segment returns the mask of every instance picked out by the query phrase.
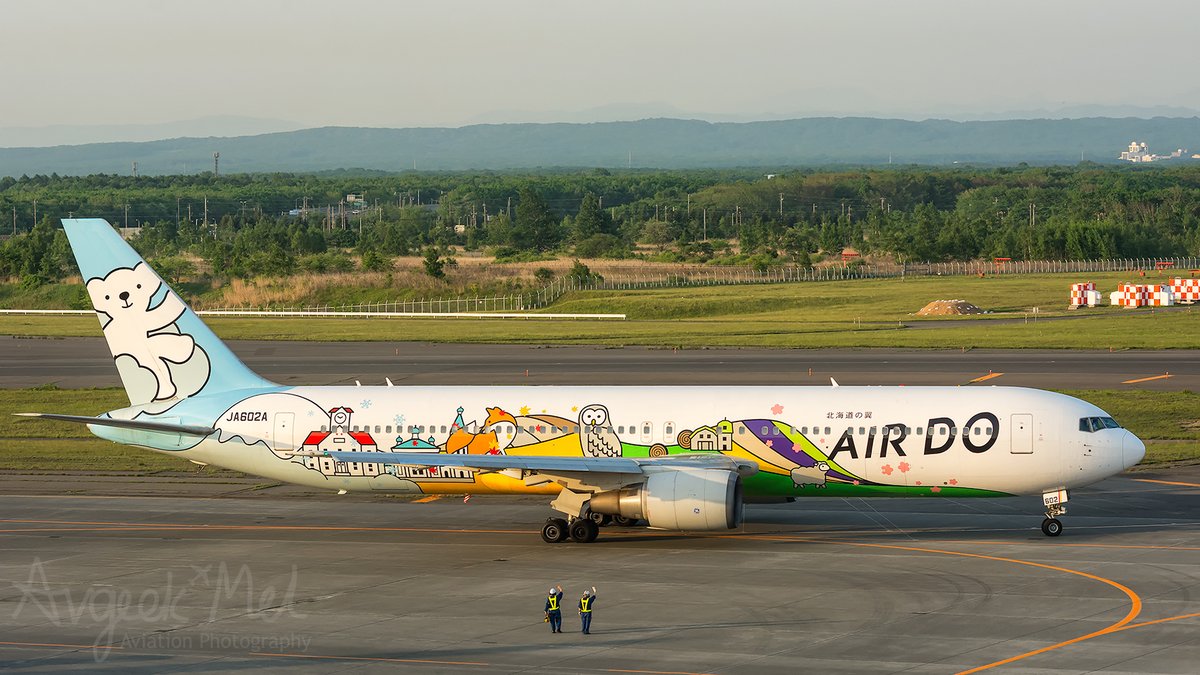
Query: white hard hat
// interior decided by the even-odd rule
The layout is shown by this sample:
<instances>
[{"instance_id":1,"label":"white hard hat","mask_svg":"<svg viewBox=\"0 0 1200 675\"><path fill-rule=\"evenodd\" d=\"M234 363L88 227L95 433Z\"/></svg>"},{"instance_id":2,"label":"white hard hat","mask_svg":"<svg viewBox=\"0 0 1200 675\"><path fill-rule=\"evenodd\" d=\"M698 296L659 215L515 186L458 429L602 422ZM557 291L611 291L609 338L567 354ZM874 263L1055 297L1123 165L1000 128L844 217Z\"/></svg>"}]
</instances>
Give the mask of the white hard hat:
<instances>
[{"instance_id":1,"label":"white hard hat","mask_svg":"<svg viewBox=\"0 0 1200 675\"><path fill-rule=\"evenodd\" d=\"M549 592L553 594L554 593L556 589L553 587L552 586L549 590Z\"/></svg>"}]
</instances>

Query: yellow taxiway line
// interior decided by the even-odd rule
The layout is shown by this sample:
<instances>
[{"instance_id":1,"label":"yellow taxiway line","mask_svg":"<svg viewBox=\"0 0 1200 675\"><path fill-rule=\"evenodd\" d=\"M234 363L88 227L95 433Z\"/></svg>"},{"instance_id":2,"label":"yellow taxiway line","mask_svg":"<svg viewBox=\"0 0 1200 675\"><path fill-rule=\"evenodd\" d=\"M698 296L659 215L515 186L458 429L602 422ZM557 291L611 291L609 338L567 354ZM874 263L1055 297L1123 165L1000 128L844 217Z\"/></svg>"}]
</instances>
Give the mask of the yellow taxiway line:
<instances>
[{"instance_id":1,"label":"yellow taxiway line","mask_svg":"<svg viewBox=\"0 0 1200 675\"><path fill-rule=\"evenodd\" d=\"M1134 384L1163 379L1167 379L1173 377L1170 373L1164 373L1166 374L1124 381L1121 384Z\"/></svg>"}]
</instances>

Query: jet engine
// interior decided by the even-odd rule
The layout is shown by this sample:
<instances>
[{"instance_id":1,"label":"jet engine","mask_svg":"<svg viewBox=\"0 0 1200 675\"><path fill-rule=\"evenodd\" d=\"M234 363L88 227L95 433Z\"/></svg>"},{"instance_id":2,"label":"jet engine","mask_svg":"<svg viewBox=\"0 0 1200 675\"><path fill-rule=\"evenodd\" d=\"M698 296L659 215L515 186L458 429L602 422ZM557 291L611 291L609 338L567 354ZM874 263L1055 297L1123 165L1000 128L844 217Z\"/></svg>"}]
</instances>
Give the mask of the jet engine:
<instances>
[{"instance_id":1,"label":"jet engine","mask_svg":"<svg viewBox=\"0 0 1200 675\"><path fill-rule=\"evenodd\" d=\"M717 469L701 469L683 468L666 470L650 473L644 483L636 486L598 493L591 498L589 505L592 512L635 519L645 519L651 528L690 531L705 531L737 528L741 525L743 516L743 502L741 478L736 471Z\"/></svg>"}]
</instances>

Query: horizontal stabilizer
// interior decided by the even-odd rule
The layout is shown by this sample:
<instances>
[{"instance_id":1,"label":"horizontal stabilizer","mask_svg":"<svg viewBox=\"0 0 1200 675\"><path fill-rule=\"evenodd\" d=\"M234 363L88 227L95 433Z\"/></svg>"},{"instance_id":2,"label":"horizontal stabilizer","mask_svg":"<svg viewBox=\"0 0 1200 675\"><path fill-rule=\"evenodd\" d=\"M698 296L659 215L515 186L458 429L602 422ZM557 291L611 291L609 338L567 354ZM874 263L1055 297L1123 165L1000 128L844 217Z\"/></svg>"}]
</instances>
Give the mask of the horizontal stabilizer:
<instances>
[{"instance_id":1,"label":"horizontal stabilizer","mask_svg":"<svg viewBox=\"0 0 1200 675\"><path fill-rule=\"evenodd\" d=\"M204 437L216 431L216 429L208 427L175 424L138 420L131 420L96 417L41 413L13 413L18 416L30 417L126 429Z\"/></svg>"}]
</instances>

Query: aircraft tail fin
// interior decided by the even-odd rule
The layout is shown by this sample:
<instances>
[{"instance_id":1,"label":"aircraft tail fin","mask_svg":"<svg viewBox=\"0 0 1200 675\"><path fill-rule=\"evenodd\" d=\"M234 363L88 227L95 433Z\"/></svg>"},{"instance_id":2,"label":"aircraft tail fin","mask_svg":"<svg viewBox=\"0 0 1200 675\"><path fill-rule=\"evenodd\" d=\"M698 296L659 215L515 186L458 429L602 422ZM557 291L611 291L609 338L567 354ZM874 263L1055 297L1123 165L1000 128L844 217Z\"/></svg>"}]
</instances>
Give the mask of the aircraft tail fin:
<instances>
[{"instance_id":1,"label":"aircraft tail fin","mask_svg":"<svg viewBox=\"0 0 1200 675\"><path fill-rule=\"evenodd\" d=\"M131 404L137 405L177 400L206 392L274 386L246 367L233 353L168 286L105 219L63 219L62 223Z\"/></svg>"}]
</instances>

